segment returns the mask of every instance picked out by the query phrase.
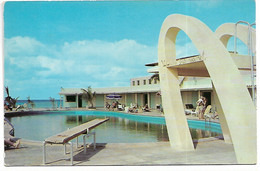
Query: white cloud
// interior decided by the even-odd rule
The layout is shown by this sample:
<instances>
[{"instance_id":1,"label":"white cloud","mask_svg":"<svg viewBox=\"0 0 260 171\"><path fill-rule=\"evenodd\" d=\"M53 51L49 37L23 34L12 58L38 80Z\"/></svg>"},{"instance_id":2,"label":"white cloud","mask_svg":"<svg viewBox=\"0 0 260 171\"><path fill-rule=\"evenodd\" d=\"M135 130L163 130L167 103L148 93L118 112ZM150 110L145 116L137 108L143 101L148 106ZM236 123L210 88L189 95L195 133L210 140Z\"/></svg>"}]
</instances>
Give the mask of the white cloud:
<instances>
[{"instance_id":1,"label":"white cloud","mask_svg":"<svg viewBox=\"0 0 260 171\"><path fill-rule=\"evenodd\" d=\"M18 54L27 55L33 55L39 52L40 49L45 49L45 46L40 42L34 39L35 38L17 36L9 39L4 39L4 47L5 57L8 57L13 55L18 56L20 55Z\"/></svg>"},{"instance_id":2,"label":"white cloud","mask_svg":"<svg viewBox=\"0 0 260 171\"><path fill-rule=\"evenodd\" d=\"M39 79L55 78L60 79L65 79L69 83L71 79L80 79L85 80L86 83L92 82L98 82L94 84L100 87L109 85L103 84L106 80L112 82L111 86L116 85L115 82L125 82L125 85L128 85L129 79L135 76L142 76L147 74L144 64L147 63L157 61L157 47L151 47L146 45L140 44L133 40L128 40L126 39L114 42L111 42L99 40L85 40L81 41L65 42L62 46L58 47L46 45L32 38L26 37L14 37L9 39L5 39L5 67L7 73L12 67L20 73L30 74L32 78L35 77L40 77Z\"/></svg>"}]
</instances>

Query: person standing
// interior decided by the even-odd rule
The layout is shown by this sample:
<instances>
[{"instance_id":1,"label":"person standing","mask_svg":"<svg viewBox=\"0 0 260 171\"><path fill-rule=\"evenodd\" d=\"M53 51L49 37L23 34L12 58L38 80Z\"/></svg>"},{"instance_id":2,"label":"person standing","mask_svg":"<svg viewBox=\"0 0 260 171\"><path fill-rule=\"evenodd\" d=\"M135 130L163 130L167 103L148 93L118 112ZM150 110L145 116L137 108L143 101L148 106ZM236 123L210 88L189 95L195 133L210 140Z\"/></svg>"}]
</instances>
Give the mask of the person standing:
<instances>
[{"instance_id":1,"label":"person standing","mask_svg":"<svg viewBox=\"0 0 260 171\"><path fill-rule=\"evenodd\" d=\"M203 98L205 97L201 96L200 98L196 103L198 107L199 111L198 109L198 115L199 119L203 119L203 115L204 103Z\"/></svg>"}]
</instances>

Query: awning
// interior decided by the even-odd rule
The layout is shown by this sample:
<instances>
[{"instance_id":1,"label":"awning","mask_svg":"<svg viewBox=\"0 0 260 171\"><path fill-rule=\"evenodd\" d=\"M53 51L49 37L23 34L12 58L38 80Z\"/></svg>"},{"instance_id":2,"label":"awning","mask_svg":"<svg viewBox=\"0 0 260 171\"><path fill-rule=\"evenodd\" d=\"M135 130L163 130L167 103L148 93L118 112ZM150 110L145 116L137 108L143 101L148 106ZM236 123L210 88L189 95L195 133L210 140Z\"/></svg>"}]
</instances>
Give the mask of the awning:
<instances>
[{"instance_id":1,"label":"awning","mask_svg":"<svg viewBox=\"0 0 260 171\"><path fill-rule=\"evenodd\" d=\"M123 97L121 95L115 94L110 94L105 97L108 99L121 99Z\"/></svg>"}]
</instances>

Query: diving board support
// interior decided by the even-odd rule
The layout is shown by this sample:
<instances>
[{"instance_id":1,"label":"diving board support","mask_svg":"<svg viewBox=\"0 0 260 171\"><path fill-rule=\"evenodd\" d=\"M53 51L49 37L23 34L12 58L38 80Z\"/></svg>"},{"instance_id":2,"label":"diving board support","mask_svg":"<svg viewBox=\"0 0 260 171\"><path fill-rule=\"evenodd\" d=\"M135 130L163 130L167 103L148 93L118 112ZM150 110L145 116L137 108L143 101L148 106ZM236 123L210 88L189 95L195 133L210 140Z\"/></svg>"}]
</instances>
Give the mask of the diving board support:
<instances>
[{"instance_id":1,"label":"diving board support","mask_svg":"<svg viewBox=\"0 0 260 171\"><path fill-rule=\"evenodd\" d=\"M193 17L178 14L174 14L167 17L164 21L161 28L158 45L158 59L160 82L161 91L167 129L170 143L172 148L183 151L190 151L194 149L183 107L178 78L180 68L190 68L189 62L181 66L176 63L176 38L181 29L190 38L202 57L204 66L198 68L192 72L187 73L187 75L196 72L200 73L201 69L206 69L211 79L213 84L226 120L226 124L230 134L231 140L233 144L238 164L255 164L257 160L256 156L256 110L253 102L247 88L239 71L230 54L223 44L213 32L201 21Z\"/></svg>"},{"instance_id":2,"label":"diving board support","mask_svg":"<svg viewBox=\"0 0 260 171\"><path fill-rule=\"evenodd\" d=\"M84 154L86 154L86 141L85 139L90 136L93 135L94 151L96 148L96 133L94 132L90 132L91 130L105 122L109 120L109 118L104 118L106 119L95 119L86 123L82 124L63 132L56 135L50 137L44 140L43 147L43 162L44 166L46 163L46 144L60 144L64 145L64 151L65 155L67 154L66 151L66 144L70 144L71 166L72 164L73 166L73 142L71 142L72 139L77 138L77 149L78 147L78 136L79 136L83 134L87 134L83 136L84 146Z\"/></svg>"},{"instance_id":3,"label":"diving board support","mask_svg":"<svg viewBox=\"0 0 260 171\"><path fill-rule=\"evenodd\" d=\"M64 146L64 153L67 154L66 151L66 144L70 144L70 157L71 165L73 165L73 142L67 142L69 143L65 143ZM48 143L44 142L43 145L43 163L45 166L46 162L46 144Z\"/></svg>"},{"instance_id":4,"label":"diving board support","mask_svg":"<svg viewBox=\"0 0 260 171\"><path fill-rule=\"evenodd\" d=\"M83 140L84 154L86 154L86 138L87 138L92 135L93 135L93 140L94 150L96 150L96 133L94 132L92 132L83 136Z\"/></svg>"}]
</instances>

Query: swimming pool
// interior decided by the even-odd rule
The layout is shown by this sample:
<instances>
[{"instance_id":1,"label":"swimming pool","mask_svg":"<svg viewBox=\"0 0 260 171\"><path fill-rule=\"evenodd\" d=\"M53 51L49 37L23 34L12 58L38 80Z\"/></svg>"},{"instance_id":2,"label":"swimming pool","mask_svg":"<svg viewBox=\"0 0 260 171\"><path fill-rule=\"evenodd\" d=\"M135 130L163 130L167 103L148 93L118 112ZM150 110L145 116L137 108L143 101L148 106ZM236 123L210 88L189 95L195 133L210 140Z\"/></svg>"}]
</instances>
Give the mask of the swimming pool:
<instances>
[{"instance_id":1,"label":"swimming pool","mask_svg":"<svg viewBox=\"0 0 260 171\"><path fill-rule=\"evenodd\" d=\"M143 116L137 115L126 114L126 113L102 111L45 111L38 114L21 116L8 118L15 127L15 136L25 139L40 141L42 141L48 137L56 134L68 129L96 118L110 118L109 121L95 128L95 131L97 135L97 142L102 143L128 143L147 142L151 142L168 141L168 136L164 117ZM188 120L188 122L192 136L198 138L202 138L212 136L218 136L222 134L221 130L220 125L216 123L212 123L205 126L205 121L198 121Z\"/></svg>"}]
</instances>

